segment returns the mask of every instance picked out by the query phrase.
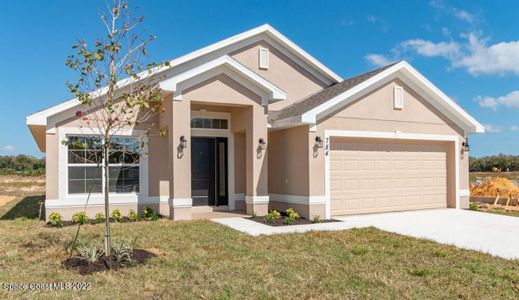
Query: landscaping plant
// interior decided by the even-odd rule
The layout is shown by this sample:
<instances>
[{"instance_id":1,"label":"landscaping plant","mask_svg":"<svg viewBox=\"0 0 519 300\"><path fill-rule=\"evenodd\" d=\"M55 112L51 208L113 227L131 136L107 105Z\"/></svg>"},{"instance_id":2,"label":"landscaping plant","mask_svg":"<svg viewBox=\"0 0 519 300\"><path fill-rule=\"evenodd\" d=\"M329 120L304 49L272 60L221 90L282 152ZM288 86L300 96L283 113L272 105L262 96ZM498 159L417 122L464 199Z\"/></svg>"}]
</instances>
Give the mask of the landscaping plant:
<instances>
[{"instance_id":1,"label":"landscaping plant","mask_svg":"<svg viewBox=\"0 0 519 300\"><path fill-rule=\"evenodd\" d=\"M88 217L86 213L87 212L82 211L82 212L75 213L72 217L72 221L76 224L83 225L88 223Z\"/></svg>"},{"instance_id":2,"label":"landscaping plant","mask_svg":"<svg viewBox=\"0 0 519 300\"><path fill-rule=\"evenodd\" d=\"M94 222L98 224L99 223L101 223L105 221L105 217L103 213L101 212L97 213L96 213L95 217Z\"/></svg>"},{"instance_id":3,"label":"landscaping plant","mask_svg":"<svg viewBox=\"0 0 519 300\"><path fill-rule=\"evenodd\" d=\"M144 219L148 220L149 221L158 220L160 216L151 208L146 206L143 210L143 215Z\"/></svg>"},{"instance_id":4,"label":"landscaping plant","mask_svg":"<svg viewBox=\"0 0 519 300\"><path fill-rule=\"evenodd\" d=\"M117 222L121 222L122 220L122 215L119 209L114 209L112 212L111 216L114 221Z\"/></svg>"},{"instance_id":5,"label":"landscaping plant","mask_svg":"<svg viewBox=\"0 0 519 300\"><path fill-rule=\"evenodd\" d=\"M130 210L127 216L127 217L129 221L135 222L139 220L139 216L137 212L135 210L131 209Z\"/></svg>"},{"instance_id":6,"label":"landscaping plant","mask_svg":"<svg viewBox=\"0 0 519 300\"><path fill-rule=\"evenodd\" d=\"M77 251L79 252L80 256L78 256L78 257L87 261L91 263L97 262L103 255L104 253L103 249L98 249L96 246L92 245L81 245L77 247Z\"/></svg>"},{"instance_id":7,"label":"landscaping plant","mask_svg":"<svg viewBox=\"0 0 519 300\"><path fill-rule=\"evenodd\" d=\"M63 226L62 215L56 212L53 212L49 214L49 224L55 227L61 227Z\"/></svg>"},{"instance_id":8,"label":"landscaping plant","mask_svg":"<svg viewBox=\"0 0 519 300\"><path fill-rule=\"evenodd\" d=\"M133 255L135 240L131 239L130 239L126 241L122 240L119 241L114 243L113 250L113 254L116 260L120 262L125 262L130 264L134 264Z\"/></svg>"}]
</instances>

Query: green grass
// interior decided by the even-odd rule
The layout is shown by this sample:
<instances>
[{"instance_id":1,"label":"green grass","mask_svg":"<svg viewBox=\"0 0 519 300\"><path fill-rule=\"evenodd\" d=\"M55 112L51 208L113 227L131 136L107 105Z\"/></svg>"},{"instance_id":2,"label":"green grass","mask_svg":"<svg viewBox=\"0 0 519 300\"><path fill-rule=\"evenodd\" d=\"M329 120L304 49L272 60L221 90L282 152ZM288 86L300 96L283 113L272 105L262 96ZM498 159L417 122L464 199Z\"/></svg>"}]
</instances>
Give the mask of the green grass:
<instances>
[{"instance_id":1,"label":"green grass","mask_svg":"<svg viewBox=\"0 0 519 300\"><path fill-rule=\"evenodd\" d=\"M46 228L43 222L24 218L0 221L0 283L40 283L85 281L92 284L89 291L8 292L0 288L0 298L110 298L197 298L214 299L335 298L428 298L519 298L519 261L508 261L480 253L389 233L372 228L333 232L319 232L258 237L251 237L210 221L180 221L161 220L152 222L113 224L112 231L116 238L136 238L138 248L158 248L164 255L153 258L144 265L121 271L82 276L73 271L63 269L59 263L66 257L64 246L74 235L76 227ZM102 244L103 225L84 225L79 236L82 242Z\"/></svg>"},{"instance_id":2,"label":"green grass","mask_svg":"<svg viewBox=\"0 0 519 300\"><path fill-rule=\"evenodd\" d=\"M505 208L493 207L491 205L484 203L480 203L472 202L470 205L470 209L474 211L482 212L487 213L510 216L519 217L519 211L507 210Z\"/></svg>"}]
</instances>

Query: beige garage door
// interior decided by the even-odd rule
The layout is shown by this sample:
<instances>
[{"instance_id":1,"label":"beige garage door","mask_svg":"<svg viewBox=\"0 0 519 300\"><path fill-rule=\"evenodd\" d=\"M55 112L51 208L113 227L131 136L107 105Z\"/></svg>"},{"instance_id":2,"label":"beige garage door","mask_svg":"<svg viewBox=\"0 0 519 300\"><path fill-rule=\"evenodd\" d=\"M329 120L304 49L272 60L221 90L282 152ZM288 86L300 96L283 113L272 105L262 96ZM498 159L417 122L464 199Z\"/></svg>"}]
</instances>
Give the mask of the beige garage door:
<instances>
[{"instance_id":1,"label":"beige garage door","mask_svg":"<svg viewBox=\"0 0 519 300\"><path fill-rule=\"evenodd\" d=\"M330 155L330 176L331 210L332 215L382 212L447 207L447 144L375 141L368 141L340 139L332 139Z\"/></svg>"}]
</instances>

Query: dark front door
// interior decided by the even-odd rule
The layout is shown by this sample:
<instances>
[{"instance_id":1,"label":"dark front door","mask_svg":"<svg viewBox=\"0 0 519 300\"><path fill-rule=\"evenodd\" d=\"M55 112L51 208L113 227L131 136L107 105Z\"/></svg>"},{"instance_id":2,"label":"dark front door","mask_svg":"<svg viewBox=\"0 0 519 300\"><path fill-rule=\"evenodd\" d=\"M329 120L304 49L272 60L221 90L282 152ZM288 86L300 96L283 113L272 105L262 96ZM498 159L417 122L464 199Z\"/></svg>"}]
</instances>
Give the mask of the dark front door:
<instances>
[{"instance_id":1,"label":"dark front door","mask_svg":"<svg viewBox=\"0 0 519 300\"><path fill-rule=\"evenodd\" d=\"M192 190L193 206L210 206L227 205L228 200L227 193L227 139L223 138L217 138L194 137L191 142Z\"/></svg>"}]
</instances>

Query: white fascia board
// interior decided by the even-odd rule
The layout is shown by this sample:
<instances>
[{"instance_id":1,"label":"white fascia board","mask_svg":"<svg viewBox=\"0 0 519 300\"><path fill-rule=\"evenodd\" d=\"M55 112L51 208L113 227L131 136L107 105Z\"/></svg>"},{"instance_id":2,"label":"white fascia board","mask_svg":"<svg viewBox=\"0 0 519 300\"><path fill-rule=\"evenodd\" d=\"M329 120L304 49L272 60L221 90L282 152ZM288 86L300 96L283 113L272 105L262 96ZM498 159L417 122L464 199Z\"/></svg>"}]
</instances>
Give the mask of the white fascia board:
<instances>
[{"instance_id":1,"label":"white fascia board","mask_svg":"<svg viewBox=\"0 0 519 300\"><path fill-rule=\"evenodd\" d=\"M376 75L339 95L308 111L301 116L301 120L306 123L311 123L315 124L319 119L331 113L341 107L356 99L355 95L374 89L397 77L397 72L402 72L408 80L420 87L423 91L429 94L442 108L446 109L449 116L454 119L455 123L463 125L461 127L469 133L480 133L484 132L484 127L442 92L422 75L406 62L402 61Z\"/></svg>"},{"instance_id":2,"label":"white fascia board","mask_svg":"<svg viewBox=\"0 0 519 300\"><path fill-rule=\"evenodd\" d=\"M179 84L202 74L223 66L227 67L239 74L243 75L246 79L270 94L273 100L284 100L287 98L287 94L282 90L273 84L241 64L227 55L225 55L216 59L194 68L178 75L165 80L159 83L160 88L166 91L173 92L177 92Z\"/></svg>"}]
</instances>

